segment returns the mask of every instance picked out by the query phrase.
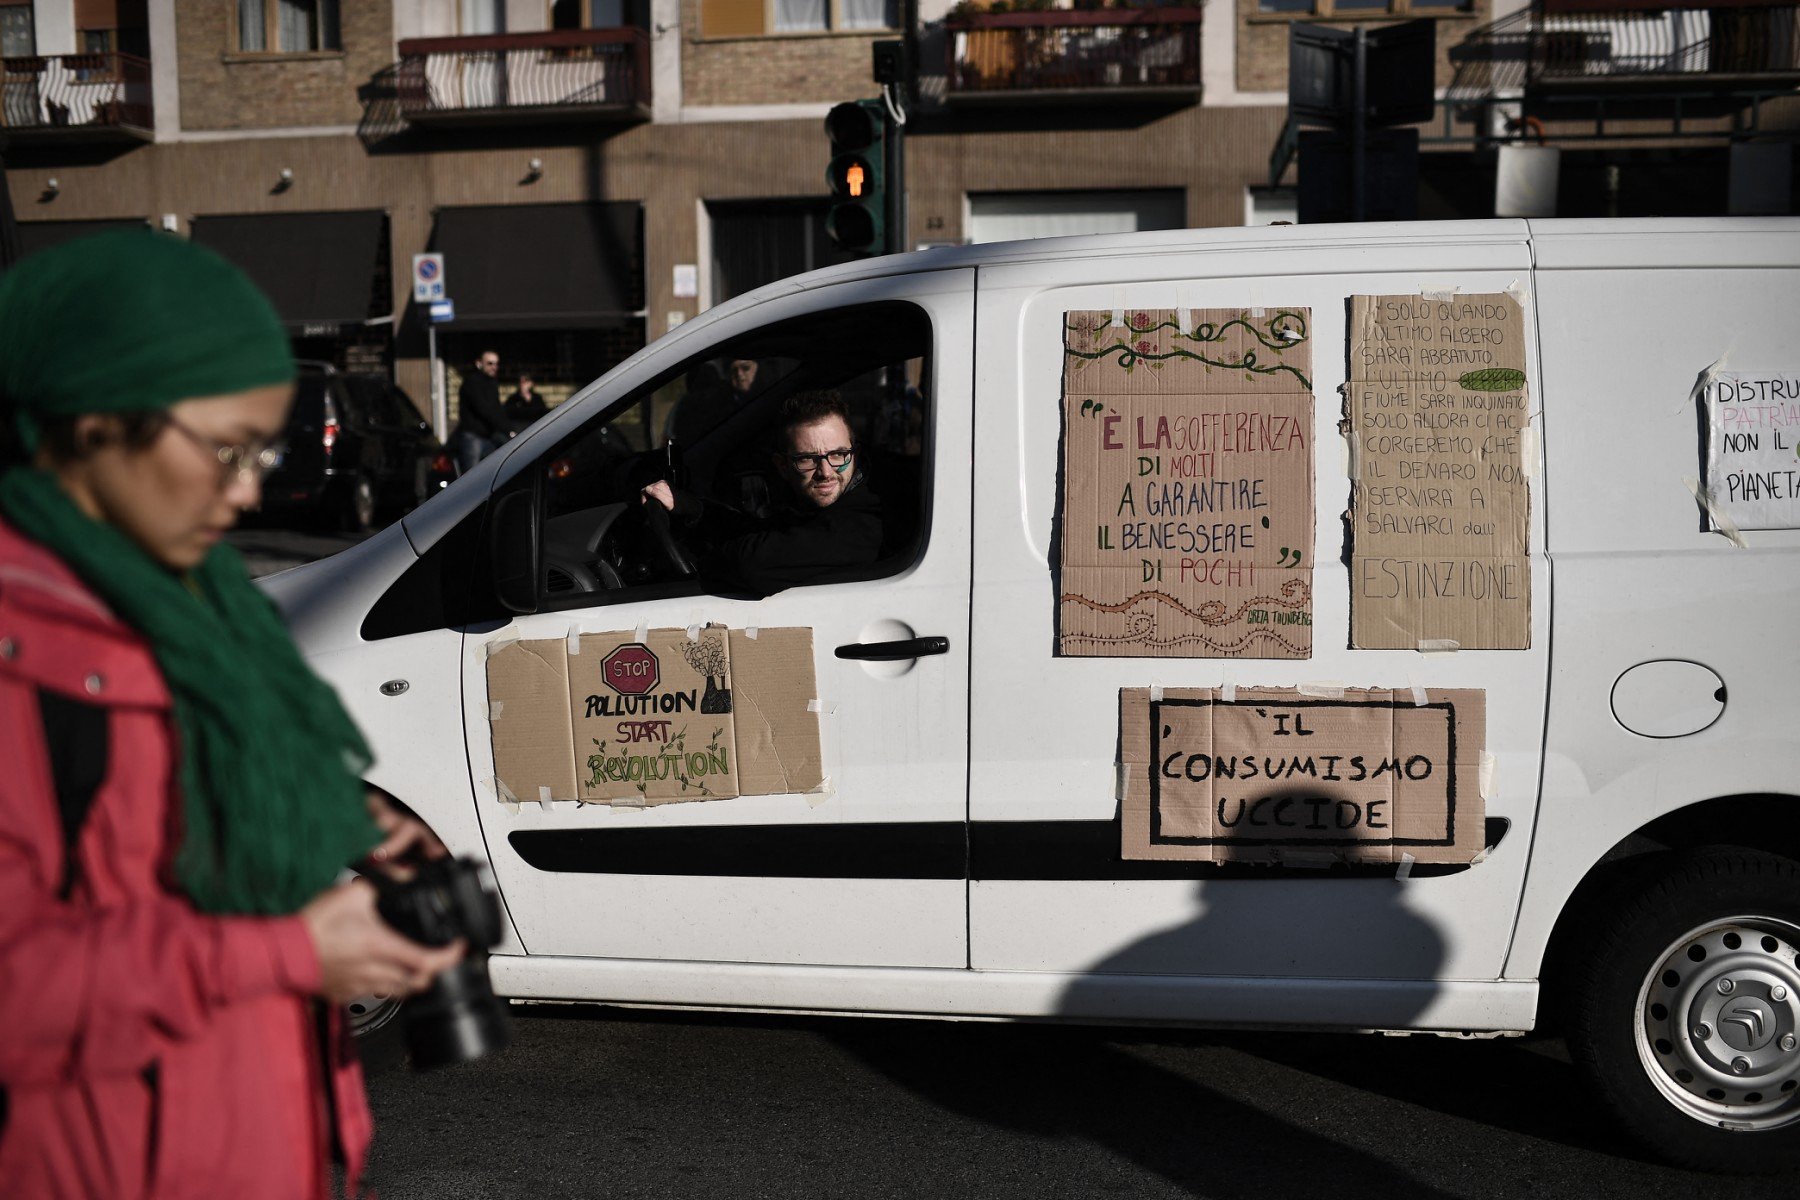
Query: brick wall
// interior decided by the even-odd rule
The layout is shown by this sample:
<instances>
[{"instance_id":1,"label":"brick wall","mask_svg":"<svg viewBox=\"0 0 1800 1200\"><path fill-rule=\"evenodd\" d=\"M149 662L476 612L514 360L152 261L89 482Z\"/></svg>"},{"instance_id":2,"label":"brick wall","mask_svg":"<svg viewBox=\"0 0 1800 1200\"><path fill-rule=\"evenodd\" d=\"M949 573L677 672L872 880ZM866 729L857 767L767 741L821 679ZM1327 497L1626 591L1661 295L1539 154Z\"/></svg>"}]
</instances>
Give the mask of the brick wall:
<instances>
[{"instance_id":1,"label":"brick wall","mask_svg":"<svg viewBox=\"0 0 1800 1200\"><path fill-rule=\"evenodd\" d=\"M191 130L211 130L354 124L362 115L356 89L396 60L390 0L339 0L342 50L302 56L247 57L237 53L235 5L224 0L177 0L176 10L182 126Z\"/></svg>"},{"instance_id":2,"label":"brick wall","mask_svg":"<svg viewBox=\"0 0 1800 1200\"><path fill-rule=\"evenodd\" d=\"M871 42L901 36L896 32L864 34L801 34L740 38L707 39L701 29L699 0L683 0L682 86L685 105L749 105L834 102L877 94L871 75Z\"/></svg>"},{"instance_id":3,"label":"brick wall","mask_svg":"<svg viewBox=\"0 0 1800 1200\"><path fill-rule=\"evenodd\" d=\"M1287 87L1288 27L1296 20L1349 29L1360 23L1370 29L1424 15L1437 15L1438 87L1447 86L1454 72L1448 61L1448 49L1489 20L1493 0L1476 0L1471 12L1448 15L1409 13L1392 16L1364 13L1342 18L1321 18L1308 14L1267 14L1259 11L1259 0L1236 0L1238 19L1236 46L1236 74L1238 90L1253 92L1285 92Z\"/></svg>"}]
</instances>

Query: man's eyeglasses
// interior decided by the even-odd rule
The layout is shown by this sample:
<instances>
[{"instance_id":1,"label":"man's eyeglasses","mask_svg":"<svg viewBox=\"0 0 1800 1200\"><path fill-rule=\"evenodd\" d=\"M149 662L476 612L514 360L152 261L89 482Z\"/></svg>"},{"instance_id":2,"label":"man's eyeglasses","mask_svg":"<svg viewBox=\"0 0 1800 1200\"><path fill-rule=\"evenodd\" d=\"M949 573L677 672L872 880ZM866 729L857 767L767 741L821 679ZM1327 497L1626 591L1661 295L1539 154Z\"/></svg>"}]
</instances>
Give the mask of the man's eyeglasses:
<instances>
[{"instance_id":1,"label":"man's eyeglasses","mask_svg":"<svg viewBox=\"0 0 1800 1200\"><path fill-rule=\"evenodd\" d=\"M194 431L170 414L167 419L169 425L178 431L196 446L212 455L219 463L219 485L224 486L236 478L247 476L257 480L280 463L285 453L285 443L280 441L266 443L257 441L234 444L222 443Z\"/></svg>"},{"instance_id":2,"label":"man's eyeglasses","mask_svg":"<svg viewBox=\"0 0 1800 1200\"><path fill-rule=\"evenodd\" d=\"M848 466L854 453L852 448L840 448L817 454L788 454L783 456L797 474L807 475L815 473L823 466L827 465L833 470L840 473Z\"/></svg>"}]
</instances>

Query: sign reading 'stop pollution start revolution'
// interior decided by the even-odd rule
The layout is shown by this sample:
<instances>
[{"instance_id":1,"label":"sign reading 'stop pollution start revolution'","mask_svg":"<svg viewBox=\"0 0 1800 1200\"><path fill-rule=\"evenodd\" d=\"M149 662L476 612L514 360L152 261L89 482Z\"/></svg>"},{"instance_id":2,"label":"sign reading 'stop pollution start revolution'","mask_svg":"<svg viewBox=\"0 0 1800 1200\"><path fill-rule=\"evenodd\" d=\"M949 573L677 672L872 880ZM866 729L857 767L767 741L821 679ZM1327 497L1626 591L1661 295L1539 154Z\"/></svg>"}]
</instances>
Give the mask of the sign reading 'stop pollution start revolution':
<instances>
[{"instance_id":1,"label":"sign reading 'stop pollution start revolution'","mask_svg":"<svg viewBox=\"0 0 1800 1200\"><path fill-rule=\"evenodd\" d=\"M1352 647L1410 650L1434 643L1453 643L1461 648L1522 649L1530 645L1530 577L1528 551L1526 329L1520 304L1508 293L1439 296L1352 296L1344 415L1352 452Z\"/></svg>"},{"instance_id":2,"label":"sign reading 'stop pollution start revolution'","mask_svg":"<svg viewBox=\"0 0 1800 1200\"><path fill-rule=\"evenodd\" d=\"M1307 658L1312 648L1313 500L1310 310L1303 308L1077 311L1064 314L1063 439L1058 606L1058 651L1065 655Z\"/></svg>"}]
</instances>

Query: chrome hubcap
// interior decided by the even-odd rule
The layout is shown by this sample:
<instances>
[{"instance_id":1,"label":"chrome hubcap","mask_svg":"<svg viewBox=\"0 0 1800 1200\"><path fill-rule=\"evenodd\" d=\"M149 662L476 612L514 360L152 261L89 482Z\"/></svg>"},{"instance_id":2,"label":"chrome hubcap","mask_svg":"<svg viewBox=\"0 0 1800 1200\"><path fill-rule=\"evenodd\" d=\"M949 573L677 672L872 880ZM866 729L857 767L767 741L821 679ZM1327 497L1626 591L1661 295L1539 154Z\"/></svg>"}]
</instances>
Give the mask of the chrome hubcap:
<instances>
[{"instance_id":1,"label":"chrome hubcap","mask_svg":"<svg viewBox=\"0 0 1800 1200\"><path fill-rule=\"evenodd\" d=\"M1676 1107L1697 1120L1731 1129L1768 1130L1800 1120L1800 927L1784 921L1745 916L1716 921L1690 931L1669 946L1640 987L1634 1028L1640 1061L1654 1083Z\"/></svg>"}]
</instances>

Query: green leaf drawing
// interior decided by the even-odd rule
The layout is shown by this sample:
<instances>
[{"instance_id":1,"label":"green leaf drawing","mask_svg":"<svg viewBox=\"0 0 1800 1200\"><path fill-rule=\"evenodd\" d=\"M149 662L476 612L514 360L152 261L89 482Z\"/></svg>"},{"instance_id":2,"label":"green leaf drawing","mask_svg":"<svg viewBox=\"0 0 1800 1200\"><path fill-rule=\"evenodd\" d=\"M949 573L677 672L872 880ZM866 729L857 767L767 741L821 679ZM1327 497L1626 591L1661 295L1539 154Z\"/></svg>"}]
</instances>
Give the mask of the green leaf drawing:
<instances>
[{"instance_id":1,"label":"green leaf drawing","mask_svg":"<svg viewBox=\"0 0 1800 1200\"><path fill-rule=\"evenodd\" d=\"M1509 368L1487 368L1464 373L1459 379L1459 385L1466 390L1486 392L1504 392L1520 390L1526 385L1526 377L1522 371Z\"/></svg>"}]
</instances>

